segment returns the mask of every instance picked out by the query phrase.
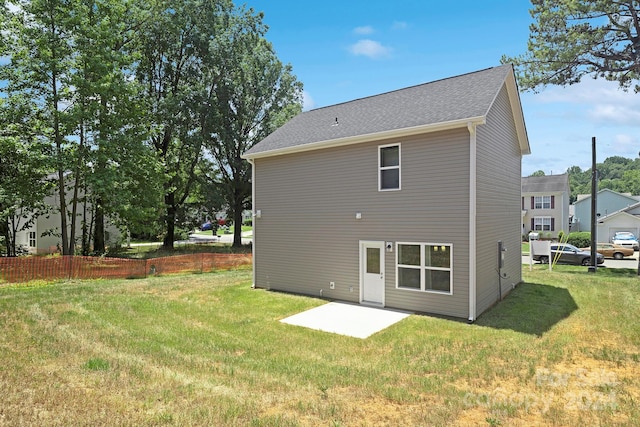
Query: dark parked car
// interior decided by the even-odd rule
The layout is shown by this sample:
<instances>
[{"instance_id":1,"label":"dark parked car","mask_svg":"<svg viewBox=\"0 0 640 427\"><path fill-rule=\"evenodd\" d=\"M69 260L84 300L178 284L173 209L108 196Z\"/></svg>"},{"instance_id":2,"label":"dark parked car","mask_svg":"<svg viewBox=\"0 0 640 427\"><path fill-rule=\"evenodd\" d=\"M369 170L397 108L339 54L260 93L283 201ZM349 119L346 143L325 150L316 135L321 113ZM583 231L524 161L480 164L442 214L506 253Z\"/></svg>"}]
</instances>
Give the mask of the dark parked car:
<instances>
[{"instance_id":1,"label":"dark parked car","mask_svg":"<svg viewBox=\"0 0 640 427\"><path fill-rule=\"evenodd\" d=\"M556 259L558 263L572 264L577 265L582 265L586 266L591 265L591 253L580 249L570 244L550 244L552 261ZM545 264L549 263L549 257L545 255L534 255L533 259L541 263ZM604 263L604 256L598 252L596 262L600 264Z\"/></svg>"}]
</instances>

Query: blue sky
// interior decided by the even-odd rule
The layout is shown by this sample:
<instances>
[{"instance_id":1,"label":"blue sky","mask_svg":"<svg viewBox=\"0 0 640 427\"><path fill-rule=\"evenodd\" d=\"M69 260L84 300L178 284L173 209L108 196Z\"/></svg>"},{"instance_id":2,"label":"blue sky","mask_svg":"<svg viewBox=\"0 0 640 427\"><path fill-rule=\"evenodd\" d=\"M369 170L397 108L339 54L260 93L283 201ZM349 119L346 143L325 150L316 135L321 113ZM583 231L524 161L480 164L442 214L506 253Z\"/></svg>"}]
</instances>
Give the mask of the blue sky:
<instances>
[{"instance_id":1,"label":"blue sky","mask_svg":"<svg viewBox=\"0 0 640 427\"><path fill-rule=\"evenodd\" d=\"M269 27L268 36L281 60L292 65L294 73L304 85L305 109L317 108L499 65L502 54L514 56L525 52L532 20L529 14L530 4L527 0L460 0L453 2L426 0L397 0L393 2L376 0L326 0L322 1L288 0L247 0L246 6L265 13L264 21ZM610 156L637 157L640 151L640 94L622 92L615 83L587 78L579 84L565 88L550 86L538 93L520 93L532 154L523 157L523 177L541 169L547 174L564 173L571 165L587 169L591 164L591 137L597 137L597 158L599 162Z\"/></svg>"}]
</instances>

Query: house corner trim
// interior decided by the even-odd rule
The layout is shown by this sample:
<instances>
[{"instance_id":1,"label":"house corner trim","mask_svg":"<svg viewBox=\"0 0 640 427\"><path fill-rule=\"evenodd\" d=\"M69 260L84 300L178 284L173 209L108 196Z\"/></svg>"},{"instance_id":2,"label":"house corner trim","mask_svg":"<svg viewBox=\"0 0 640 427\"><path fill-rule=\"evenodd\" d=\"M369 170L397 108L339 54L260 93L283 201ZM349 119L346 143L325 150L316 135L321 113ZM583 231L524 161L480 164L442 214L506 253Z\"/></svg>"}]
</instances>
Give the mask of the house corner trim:
<instances>
[{"instance_id":1,"label":"house corner trim","mask_svg":"<svg viewBox=\"0 0 640 427\"><path fill-rule=\"evenodd\" d=\"M477 306L476 301L477 297L476 292L476 274L477 270L476 265L476 218L477 214L476 209L476 201L477 197L476 190L476 169L477 165L476 161L477 149L476 124L468 121L467 126L470 134L469 185L469 293L468 297L469 303L469 322L475 321L476 317Z\"/></svg>"}]
</instances>

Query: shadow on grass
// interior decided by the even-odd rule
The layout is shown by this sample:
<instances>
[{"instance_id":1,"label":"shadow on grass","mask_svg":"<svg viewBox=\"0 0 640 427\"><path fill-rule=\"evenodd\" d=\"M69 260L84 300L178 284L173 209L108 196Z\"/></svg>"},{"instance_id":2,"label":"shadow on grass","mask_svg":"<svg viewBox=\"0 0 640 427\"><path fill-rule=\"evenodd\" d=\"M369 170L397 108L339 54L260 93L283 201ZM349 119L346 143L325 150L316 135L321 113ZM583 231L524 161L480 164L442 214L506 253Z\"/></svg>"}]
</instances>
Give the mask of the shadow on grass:
<instances>
[{"instance_id":1,"label":"shadow on grass","mask_svg":"<svg viewBox=\"0 0 640 427\"><path fill-rule=\"evenodd\" d=\"M542 284L524 283L517 287L502 301L485 313L476 321L476 325L499 329L508 329L532 335L541 336L559 322L572 314L578 307L567 289Z\"/></svg>"}]
</instances>

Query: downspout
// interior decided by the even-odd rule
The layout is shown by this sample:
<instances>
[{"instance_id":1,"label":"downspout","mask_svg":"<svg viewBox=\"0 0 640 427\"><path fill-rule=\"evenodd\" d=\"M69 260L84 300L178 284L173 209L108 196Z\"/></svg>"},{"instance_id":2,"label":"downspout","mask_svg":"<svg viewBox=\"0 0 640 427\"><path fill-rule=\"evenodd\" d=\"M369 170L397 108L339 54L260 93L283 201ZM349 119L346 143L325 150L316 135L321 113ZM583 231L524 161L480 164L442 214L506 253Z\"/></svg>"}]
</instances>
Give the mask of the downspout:
<instances>
[{"instance_id":1,"label":"downspout","mask_svg":"<svg viewBox=\"0 0 640 427\"><path fill-rule=\"evenodd\" d=\"M476 235L476 201L477 197L476 192L476 157L477 153L476 138L476 124L468 121L467 125L470 135L470 149L469 153L470 157L469 170L469 316L468 320L471 324L476 318L476 310L477 306L476 301L477 297L476 292L476 278L477 274L476 269L476 252L477 248Z\"/></svg>"},{"instance_id":2,"label":"downspout","mask_svg":"<svg viewBox=\"0 0 640 427\"><path fill-rule=\"evenodd\" d=\"M256 258L255 254L256 250L256 223L255 190L255 183L256 179L255 168L255 161L252 159L247 159L251 165L252 177L251 175L252 195L252 230L253 228L252 238L252 288L256 288Z\"/></svg>"}]
</instances>

